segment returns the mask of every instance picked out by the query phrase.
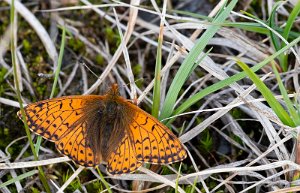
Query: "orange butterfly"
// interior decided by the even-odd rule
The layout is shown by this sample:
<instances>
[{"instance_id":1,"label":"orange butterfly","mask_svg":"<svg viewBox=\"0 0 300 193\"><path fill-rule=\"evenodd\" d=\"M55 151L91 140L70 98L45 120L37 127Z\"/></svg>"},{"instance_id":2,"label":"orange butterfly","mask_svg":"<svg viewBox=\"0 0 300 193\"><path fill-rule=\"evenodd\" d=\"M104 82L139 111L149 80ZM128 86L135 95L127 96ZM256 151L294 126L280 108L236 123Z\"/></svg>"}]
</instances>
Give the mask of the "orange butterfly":
<instances>
[{"instance_id":1,"label":"orange butterfly","mask_svg":"<svg viewBox=\"0 0 300 193\"><path fill-rule=\"evenodd\" d=\"M25 107L26 118L28 125L32 131L48 140L55 142L57 149L63 154L69 157L78 164L86 167L97 166L103 161L107 162L107 171L111 174L131 173L138 169L144 163L148 163L167 164L183 160L187 155L183 146L177 137L164 125L155 118L127 100L119 95L118 86L115 84L105 95L101 96L94 95L84 96L69 96L46 100L31 104ZM21 118L20 110L17 115Z\"/></svg>"}]
</instances>

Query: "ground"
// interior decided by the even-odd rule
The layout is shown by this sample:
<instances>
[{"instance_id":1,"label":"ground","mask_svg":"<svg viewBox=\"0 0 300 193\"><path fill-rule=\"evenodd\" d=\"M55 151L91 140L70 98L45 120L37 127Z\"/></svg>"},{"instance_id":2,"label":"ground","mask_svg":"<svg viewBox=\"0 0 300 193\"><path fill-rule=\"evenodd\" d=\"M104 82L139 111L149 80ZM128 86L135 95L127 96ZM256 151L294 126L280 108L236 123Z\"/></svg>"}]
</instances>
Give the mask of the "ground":
<instances>
[{"instance_id":1,"label":"ground","mask_svg":"<svg viewBox=\"0 0 300 193\"><path fill-rule=\"evenodd\" d=\"M278 190L282 192L296 192L300 189L297 185L299 165L297 127L300 123L298 95L299 90L298 71L300 62L299 53L299 22L300 2L294 0L286 1L239 1L235 0L227 1L190 0L184 1L171 0L167 1L88 1L84 0L44 1L17 1L5 0L0 3L0 189L4 192L58 192L103 192L149 191L156 192L270 192ZM50 126L46 127L39 121L29 121L29 128L17 116L21 100L24 105L51 98L74 95L104 95L113 84L118 84L120 95L161 121L151 126L163 124L174 133L185 147L188 154L187 158L179 162L163 165L145 164L132 174L118 175L110 175L106 169L106 164L101 164L97 167L85 168L78 165L59 153L67 153L53 143L59 136L51 134ZM129 147L131 142L115 141L112 146ZM34 114L45 111L45 105L37 105ZM135 150L126 152L130 157L137 157ZM182 156L182 151L175 151L174 156ZM27 118L34 118L25 110ZM83 129L79 138L86 136ZM114 148L117 156L121 149ZM151 148L149 155L157 153ZM46 140L36 134L41 135L51 140ZM167 142L174 140L172 135ZM149 132L155 132L152 126ZM40 128L44 130L35 129L34 125Z\"/></svg>"}]
</instances>

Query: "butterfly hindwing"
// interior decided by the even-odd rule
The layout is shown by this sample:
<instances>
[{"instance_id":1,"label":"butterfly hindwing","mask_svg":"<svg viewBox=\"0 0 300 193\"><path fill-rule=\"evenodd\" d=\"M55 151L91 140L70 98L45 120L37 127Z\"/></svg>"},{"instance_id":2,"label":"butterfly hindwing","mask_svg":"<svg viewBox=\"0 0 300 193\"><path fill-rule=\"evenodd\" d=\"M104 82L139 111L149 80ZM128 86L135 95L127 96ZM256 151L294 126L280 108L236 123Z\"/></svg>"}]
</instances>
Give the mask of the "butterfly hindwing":
<instances>
[{"instance_id":1,"label":"butterfly hindwing","mask_svg":"<svg viewBox=\"0 0 300 193\"><path fill-rule=\"evenodd\" d=\"M128 136L125 136L119 145L111 155L108 161L107 170L109 173L113 175L118 174L129 173L133 172L143 164L139 162L138 162L136 158L135 157L134 151L132 147L131 141Z\"/></svg>"},{"instance_id":2,"label":"butterfly hindwing","mask_svg":"<svg viewBox=\"0 0 300 193\"><path fill-rule=\"evenodd\" d=\"M75 128L58 141L55 142L57 149L63 154L68 156L69 157L78 164L87 167L91 167L100 164L100 159L97 158L89 146L86 141L86 133L87 127L86 129L87 124L84 122L80 124Z\"/></svg>"},{"instance_id":3,"label":"butterfly hindwing","mask_svg":"<svg viewBox=\"0 0 300 193\"><path fill-rule=\"evenodd\" d=\"M185 159L187 155L185 150L183 146L177 137L165 126L161 123L155 118L149 114L138 108L133 105L130 108L134 108L136 113L135 114L132 122L129 129L129 135L133 145L137 160L142 162L155 163L163 163L161 164L177 162Z\"/></svg>"}]
</instances>

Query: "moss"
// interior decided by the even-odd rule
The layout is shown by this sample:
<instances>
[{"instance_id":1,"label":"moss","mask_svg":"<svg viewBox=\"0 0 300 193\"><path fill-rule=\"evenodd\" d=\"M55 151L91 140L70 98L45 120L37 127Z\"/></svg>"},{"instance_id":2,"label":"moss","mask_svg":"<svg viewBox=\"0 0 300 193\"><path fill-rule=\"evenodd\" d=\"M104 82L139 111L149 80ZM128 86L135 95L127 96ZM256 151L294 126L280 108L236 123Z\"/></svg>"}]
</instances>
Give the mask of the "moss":
<instances>
[{"instance_id":1,"label":"moss","mask_svg":"<svg viewBox=\"0 0 300 193\"><path fill-rule=\"evenodd\" d=\"M38 96L44 96L47 90L47 86L44 84L39 84L38 82L34 82L33 85L36 90Z\"/></svg>"},{"instance_id":2,"label":"moss","mask_svg":"<svg viewBox=\"0 0 300 193\"><path fill-rule=\"evenodd\" d=\"M140 75L142 71L142 66L138 64L137 64L133 66L132 70L134 75Z\"/></svg>"},{"instance_id":3,"label":"moss","mask_svg":"<svg viewBox=\"0 0 300 193\"><path fill-rule=\"evenodd\" d=\"M0 82L1 84L4 80L4 77L7 72L7 69L2 67L1 69L0 67Z\"/></svg>"},{"instance_id":4,"label":"moss","mask_svg":"<svg viewBox=\"0 0 300 193\"><path fill-rule=\"evenodd\" d=\"M43 57L39 55L35 57L34 60L35 65L39 65L40 63L44 61Z\"/></svg>"},{"instance_id":5,"label":"moss","mask_svg":"<svg viewBox=\"0 0 300 193\"><path fill-rule=\"evenodd\" d=\"M87 192L100 192L104 190L105 188L104 186L100 181L99 179L98 181L96 181L86 186Z\"/></svg>"},{"instance_id":6,"label":"moss","mask_svg":"<svg viewBox=\"0 0 300 193\"><path fill-rule=\"evenodd\" d=\"M97 64L101 66L105 65L104 64L104 59L102 55L98 54L97 54L95 58L96 64Z\"/></svg>"},{"instance_id":7,"label":"moss","mask_svg":"<svg viewBox=\"0 0 300 193\"><path fill-rule=\"evenodd\" d=\"M205 130L201 133L200 139L201 137L200 142L200 150L201 150L206 153L208 153L212 151L213 151L213 140L212 136L207 129Z\"/></svg>"},{"instance_id":8,"label":"moss","mask_svg":"<svg viewBox=\"0 0 300 193\"><path fill-rule=\"evenodd\" d=\"M230 138L237 142L238 143L242 145L243 144L243 140L238 136L232 133L230 134Z\"/></svg>"},{"instance_id":9,"label":"moss","mask_svg":"<svg viewBox=\"0 0 300 193\"><path fill-rule=\"evenodd\" d=\"M136 82L135 82L137 87L139 88L143 88L144 83L143 79L138 79L140 80L136 80Z\"/></svg>"},{"instance_id":10,"label":"moss","mask_svg":"<svg viewBox=\"0 0 300 193\"><path fill-rule=\"evenodd\" d=\"M30 187L30 188L32 192L33 193L40 193L40 191L34 187Z\"/></svg>"},{"instance_id":11,"label":"moss","mask_svg":"<svg viewBox=\"0 0 300 193\"><path fill-rule=\"evenodd\" d=\"M118 32L114 31L111 27L106 27L105 30L105 37L109 44L110 44L112 52L115 52L118 47L120 44L121 40L119 35Z\"/></svg>"},{"instance_id":12,"label":"moss","mask_svg":"<svg viewBox=\"0 0 300 193\"><path fill-rule=\"evenodd\" d=\"M32 48L32 46L28 40L27 39L23 39L22 43L23 47L23 50L22 50L25 54L29 54Z\"/></svg>"},{"instance_id":13,"label":"moss","mask_svg":"<svg viewBox=\"0 0 300 193\"><path fill-rule=\"evenodd\" d=\"M74 192L76 190L81 190L80 181L78 180L73 180L66 189L65 192ZM64 183L68 180L71 175L70 174L70 170L67 170L67 172L63 174L62 181L63 179L63 183ZM72 171L71 173L73 173Z\"/></svg>"},{"instance_id":14,"label":"moss","mask_svg":"<svg viewBox=\"0 0 300 193\"><path fill-rule=\"evenodd\" d=\"M105 34L106 38L110 44L111 43L114 42L114 33L112 28L108 27L106 27L105 30Z\"/></svg>"},{"instance_id":15,"label":"moss","mask_svg":"<svg viewBox=\"0 0 300 193\"><path fill-rule=\"evenodd\" d=\"M5 84L4 79L5 74L7 73L7 69L4 68L0 68L0 96L2 96L5 90L5 88L9 85Z\"/></svg>"},{"instance_id":16,"label":"moss","mask_svg":"<svg viewBox=\"0 0 300 193\"><path fill-rule=\"evenodd\" d=\"M76 52L80 53L85 52L85 44L80 40L76 38L70 38L72 39L68 40L67 44L69 48L70 47L74 52Z\"/></svg>"},{"instance_id":17,"label":"moss","mask_svg":"<svg viewBox=\"0 0 300 193\"><path fill-rule=\"evenodd\" d=\"M245 114L243 113L244 112L239 109L235 108L230 111L230 112L234 119L239 119L245 117Z\"/></svg>"}]
</instances>

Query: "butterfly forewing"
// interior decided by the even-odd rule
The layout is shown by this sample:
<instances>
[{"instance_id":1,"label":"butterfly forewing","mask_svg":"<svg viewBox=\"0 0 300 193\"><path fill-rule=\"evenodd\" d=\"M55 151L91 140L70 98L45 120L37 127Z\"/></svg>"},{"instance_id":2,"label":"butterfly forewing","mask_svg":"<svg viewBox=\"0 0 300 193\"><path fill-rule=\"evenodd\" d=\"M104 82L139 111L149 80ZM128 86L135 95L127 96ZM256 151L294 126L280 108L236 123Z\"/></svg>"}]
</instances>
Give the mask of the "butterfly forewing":
<instances>
[{"instance_id":1,"label":"butterfly forewing","mask_svg":"<svg viewBox=\"0 0 300 193\"><path fill-rule=\"evenodd\" d=\"M89 101L96 101L103 98L100 96L82 96L78 97L74 96L75 97L64 97L53 99L46 100L35 103L29 105L24 108L28 125L31 130L47 139L52 141L56 141L72 130L72 126L74 128L78 122L84 115L85 103ZM22 113L18 112L19 117L21 118L21 114Z\"/></svg>"}]
</instances>

